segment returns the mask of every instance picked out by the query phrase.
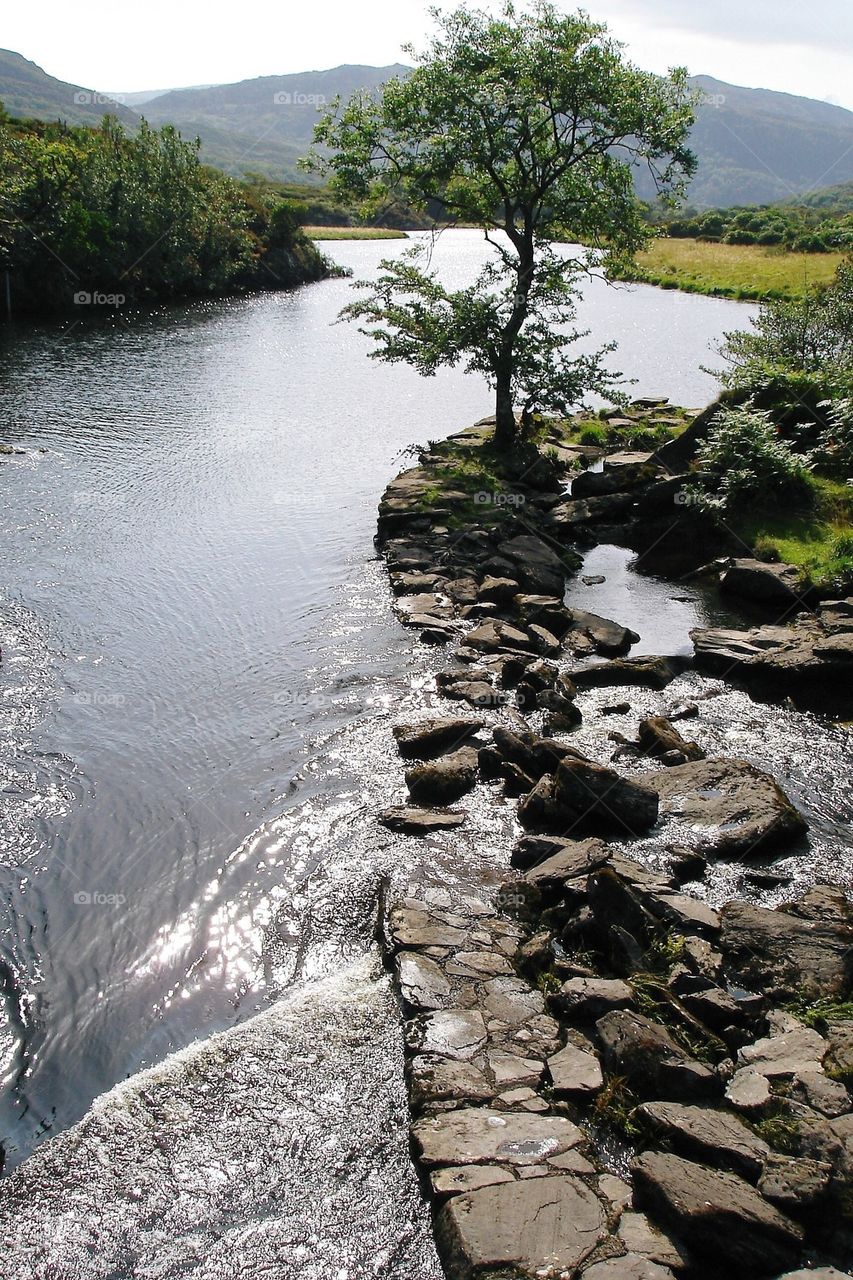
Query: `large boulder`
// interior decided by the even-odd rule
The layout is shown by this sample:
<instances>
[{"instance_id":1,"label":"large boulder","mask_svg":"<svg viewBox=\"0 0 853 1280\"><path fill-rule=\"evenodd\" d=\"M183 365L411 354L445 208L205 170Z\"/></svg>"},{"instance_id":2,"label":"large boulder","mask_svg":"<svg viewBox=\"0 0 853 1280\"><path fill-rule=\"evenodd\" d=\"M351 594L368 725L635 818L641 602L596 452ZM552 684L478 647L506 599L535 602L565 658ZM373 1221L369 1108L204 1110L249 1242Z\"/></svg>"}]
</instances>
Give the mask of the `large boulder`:
<instances>
[{"instance_id":1,"label":"large boulder","mask_svg":"<svg viewBox=\"0 0 853 1280\"><path fill-rule=\"evenodd\" d=\"M721 1094L721 1083L717 1074L708 1067L692 1058L675 1041L665 1028L642 1015L628 1010L607 1013L596 1023L596 1030L603 1049L605 1066L609 1074L626 1078L631 1086L642 1097L689 1101L715 1099Z\"/></svg>"},{"instance_id":2,"label":"large boulder","mask_svg":"<svg viewBox=\"0 0 853 1280\"><path fill-rule=\"evenodd\" d=\"M584 760L566 758L560 764L552 779L547 774L519 807L519 820L526 830L559 832L567 836L614 832L621 835L638 835L653 827L658 817L658 797L651 787L621 776L613 770Z\"/></svg>"},{"instance_id":3,"label":"large boulder","mask_svg":"<svg viewBox=\"0 0 853 1280\"><path fill-rule=\"evenodd\" d=\"M644 657L616 659L572 671L572 679L579 689L636 685L659 689L663 689L690 665L689 660L682 657L644 656Z\"/></svg>"},{"instance_id":4,"label":"large boulder","mask_svg":"<svg viewBox=\"0 0 853 1280\"><path fill-rule=\"evenodd\" d=\"M720 578L720 589L725 593L756 602L794 606L804 604L810 585L795 566L779 563L767 563L753 559L734 559L724 570Z\"/></svg>"},{"instance_id":5,"label":"large boulder","mask_svg":"<svg viewBox=\"0 0 853 1280\"><path fill-rule=\"evenodd\" d=\"M529 591L551 596L563 597L566 576L580 566L581 558L572 551L561 549L559 553L541 538L531 534L522 534L504 543L499 548L499 557L515 566L514 576Z\"/></svg>"},{"instance_id":6,"label":"large boulder","mask_svg":"<svg viewBox=\"0 0 853 1280\"><path fill-rule=\"evenodd\" d=\"M722 929L720 944L730 971L747 987L764 991L775 999L800 997L840 999L849 995L853 981L853 909L843 893L832 889L811 891L796 903L774 910L739 901L729 902L721 912Z\"/></svg>"},{"instance_id":7,"label":"large boulder","mask_svg":"<svg viewBox=\"0 0 853 1280\"><path fill-rule=\"evenodd\" d=\"M462 748L439 760L416 765L405 771L405 779L412 801L416 804L430 804L445 805L453 802L472 789L477 780L478 760L476 751L472 748Z\"/></svg>"},{"instance_id":8,"label":"large boulder","mask_svg":"<svg viewBox=\"0 0 853 1280\"><path fill-rule=\"evenodd\" d=\"M639 1205L668 1223L685 1243L702 1257L709 1271L728 1274L748 1280L758 1276L774 1276L796 1264L799 1259L803 1236L801 1228L771 1205L751 1186L733 1174L713 1170L674 1155L647 1152L634 1161L632 1167L636 1197Z\"/></svg>"},{"instance_id":9,"label":"large boulder","mask_svg":"<svg viewBox=\"0 0 853 1280\"><path fill-rule=\"evenodd\" d=\"M545 1277L572 1276L608 1234L603 1203L581 1180L568 1176L555 1176L494 1185L449 1200L437 1219L437 1238L447 1274L458 1280L470 1280L485 1276L511 1276L519 1280L540 1280Z\"/></svg>"},{"instance_id":10,"label":"large boulder","mask_svg":"<svg viewBox=\"0 0 853 1280\"><path fill-rule=\"evenodd\" d=\"M625 655L640 638L638 634L619 623L573 606L571 610L572 625L568 635L563 641L566 646L571 647L574 634L579 633L588 639L597 653L609 657L619 657Z\"/></svg>"},{"instance_id":11,"label":"large boulder","mask_svg":"<svg viewBox=\"0 0 853 1280\"><path fill-rule=\"evenodd\" d=\"M693 762L640 776L639 782L659 795L662 814L689 828L698 841L700 851L723 858L737 858L790 842L807 830L807 823L772 777L744 760L715 759Z\"/></svg>"}]
</instances>

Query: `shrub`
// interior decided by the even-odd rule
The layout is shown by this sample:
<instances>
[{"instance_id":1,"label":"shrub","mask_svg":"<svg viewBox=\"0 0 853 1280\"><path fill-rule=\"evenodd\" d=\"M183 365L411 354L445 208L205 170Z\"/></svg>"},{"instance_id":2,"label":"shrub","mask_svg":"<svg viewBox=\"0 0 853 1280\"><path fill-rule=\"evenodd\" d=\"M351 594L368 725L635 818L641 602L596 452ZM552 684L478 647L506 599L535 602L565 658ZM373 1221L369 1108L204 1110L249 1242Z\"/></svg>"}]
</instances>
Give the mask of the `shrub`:
<instances>
[{"instance_id":1,"label":"shrub","mask_svg":"<svg viewBox=\"0 0 853 1280\"><path fill-rule=\"evenodd\" d=\"M846 478L853 476L853 397L838 401L830 407L827 416L827 423L820 436L819 447L821 458L835 472Z\"/></svg>"},{"instance_id":2,"label":"shrub","mask_svg":"<svg viewBox=\"0 0 853 1280\"><path fill-rule=\"evenodd\" d=\"M781 500L803 503L811 497L809 475L812 465L811 460L795 452L781 437L768 412L749 407L731 407L720 411L697 452L697 463L701 478L700 483L712 506L730 511L744 508L748 503L772 504Z\"/></svg>"}]
</instances>

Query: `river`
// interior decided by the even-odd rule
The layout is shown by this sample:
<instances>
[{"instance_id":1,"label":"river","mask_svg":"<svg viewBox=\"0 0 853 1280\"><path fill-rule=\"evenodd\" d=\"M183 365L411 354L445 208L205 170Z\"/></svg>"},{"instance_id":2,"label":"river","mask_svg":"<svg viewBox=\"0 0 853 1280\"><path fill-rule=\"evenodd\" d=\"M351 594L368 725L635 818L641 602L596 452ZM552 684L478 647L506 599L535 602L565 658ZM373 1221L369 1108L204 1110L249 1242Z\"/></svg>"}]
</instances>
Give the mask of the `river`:
<instances>
[{"instance_id":1,"label":"river","mask_svg":"<svg viewBox=\"0 0 853 1280\"><path fill-rule=\"evenodd\" d=\"M512 817L478 794L464 836L423 842L390 835L373 823L375 807L400 800L402 772L391 748L390 723L422 701L440 660L394 623L384 573L373 554L376 505L386 481L408 461L407 447L461 428L490 411L482 380L452 369L430 380L368 360L369 341L334 317L351 295L347 280L331 280L296 291L3 331L0 440L25 451L0 460L0 649L0 959L0 1134L9 1170L35 1151L0 1187L0 1276L232 1276L439 1278L427 1218L410 1165L397 1011L371 942L379 885L489 886L502 878ZM753 312L740 304L592 280L582 301L581 324L620 344L613 363L636 379L635 391L699 407L714 395L713 346ZM684 689L709 696L711 746L774 767L817 818L813 857L832 868L834 841L849 816L843 733L812 718L761 708L713 683L685 676ZM485 249L474 231L442 235L434 259L449 284L468 280ZM642 629L644 581L611 552L613 616ZM711 615L700 594L685 602L656 582L645 613L671 607L674 652L690 627ZM402 242L338 242L324 247L361 277L406 247ZM619 581L637 606L630 619L617 611Z\"/></svg>"}]
</instances>

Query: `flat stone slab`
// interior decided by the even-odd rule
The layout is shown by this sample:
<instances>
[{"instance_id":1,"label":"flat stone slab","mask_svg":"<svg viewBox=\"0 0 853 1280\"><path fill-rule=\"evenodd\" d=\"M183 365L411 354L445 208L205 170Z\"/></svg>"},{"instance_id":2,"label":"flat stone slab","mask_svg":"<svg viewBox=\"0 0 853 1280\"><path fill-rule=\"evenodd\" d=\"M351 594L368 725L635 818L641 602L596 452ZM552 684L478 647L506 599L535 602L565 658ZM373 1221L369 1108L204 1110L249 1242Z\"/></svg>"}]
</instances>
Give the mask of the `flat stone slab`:
<instances>
[{"instance_id":1,"label":"flat stone slab","mask_svg":"<svg viewBox=\"0 0 853 1280\"><path fill-rule=\"evenodd\" d=\"M405 1005L418 1011L427 1011L440 1009L447 1003L451 990L451 986L440 966L433 959L413 952L402 951L396 957L397 977L402 998Z\"/></svg>"},{"instance_id":2,"label":"flat stone slab","mask_svg":"<svg viewBox=\"0 0 853 1280\"><path fill-rule=\"evenodd\" d=\"M754 1182L759 1178L766 1162L772 1154L770 1147L738 1118L726 1112L714 1108L662 1102L649 1102L639 1106L637 1116L671 1144L676 1153L736 1172Z\"/></svg>"},{"instance_id":3,"label":"flat stone slab","mask_svg":"<svg viewBox=\"0 0 853 1280\"><path fill-rule=\"evenodd\" d=\"M387 925L388 940L392 948L422 948L426 947L447 948L461 947L470 942L470 935L465 929L442 918L441 913L432 914L424 905L395 906L389 913Z\"/></svg>"},{"instance_id":4,"label":"flat stone slab","mask_svg":"<svg viewBox=\"0 0 853 1280\"><path fill-rule=\"evenodd\" d=\"M456 1168L441 1168L433 1171L430 1178L432 1189L435 1194L442 1197L467 1193L489 1186L516 1181L509 1171L493 1166L463 1166Z\"/></svg>"},{"instance_id":5,"label":"flat stone slab","mask_svg":"<svg viewBox=\"0 0 853 1280\"><path fill-rule=\"evenodd\" d=\"M400 752L405 758L427 759L458 747L483 727L485 721L472 717L437 717L415 723L395 726L392 731Z\"/></svg>"},{"instance_id":6,"label":"flat stone slab","mask_svg":"<svg viewBox=\"0 0 853 1280\"><path fill-rule=\"evenodd\" d=\"M467 1195L452 1198L440 1213L437 1225L439 1246L448 1274L461 1280L494 1274L539 1280L575 1275L578 1267L588 1258L607 1235L604 1207L594 1193L576 1177L558 1175L493 1186Z\"/></svg>"},{"instance_id":7,"label":"flat stone slab","mask_svg":"<svg viewBox=\"0 0 853 1280\"><path fill-rule=\"evenodd\" d=\"M822 1061L828 1047L827 1042L813 1029L804 1026L795 1030L761 1039L741 1049L738 1055L738 1066L750 1068L771 1080L782 1079L795 1076L803 1072L821 1072Z\"/></svg>"},{"instance_id":8,"label":"flat stone slab","mask_svg":"<svg viewBox=\"0 0 853 1280\"><path fill-rule=\"evenodd\" d=\"M737 858L791 841L807 830L807 823L785 794L774 778L742 760L717 759L692 762L657 772L640 775L641 783L656 792L660 800L661 814L689 827L701 851L720 857Z\"/></svg>"},{"instance_id":9,"label":"flat stone slab","mask_svg":"<svg viewBox=\"0 0 853 1280\"><path fill-rule=\"evenodd\" d=\"M628 1254L620 1257L613 1257L593 1265L582 1272L583 1280L673 1280L674 1274L671 1269L654 1262L647 1257L637 1254Z\"/></svg>"},{"instance_id":10,"label":"flat stone slab","mask_svg":"<svg viewBox=\"0 0 853 1280\"><path fill-rule=\"evenodd\" d=\"M581 1049L570 1042L566 1047L557 1054L548 1059L548 1068L551 1076L554 1095L558 1098L589 1098L603 1088L603 1075L600 1062L594 1052Z\"/></svg>"},{"instance_id":11,"label":"flat stone slab","mask_svg":"<svg viewBox=\"0 0 853 1280\"><path fill-rule=\"evenodd\" d=\"M597 1034L603 1048L605 1067L610 1074L625 1076L641 1097L682 1101L699 1101L716 1098L722 1091L719 1077L705 1065L690 1057L672 1038L664 1027L635 1012L624 1010L607 1014L596 1023Z\"/></svg>"},{"instance_id":12,"label":"flat stone slab","mask_svg":"<svg viewBox=\"0 0 853 1280\"><path fill-rule=\"evenodd\" d=\"M519 1112L500 1112L486 1108L466 1108L419 1120L413 1127L413 1137L422 1162L427 1166L503 1163L513 1165L545 1164L549 1158L576 1148L585 1142L584 1134L575 1124L561 1117L535 1115Z\"/></svg>"},{"instance_id":13,"label":"flat stone slab","mask_svg":"<svg viewBox=\"0 0 853 1280\"><path fill-rule=\"evenodd\" d=\"M438 809L427 809L406 805L390 807L378 814L378 820L389 829L407 834L426 835L436 831L454 829L463 825L465 818L464 813Z\"/></svg>"},{"instance_id":14,"label":"flat stone slab","mask_svg":"<svg viewBox=\"0 0 853 1280\"><path fill-rule=\"evenodd\" d=\"M409 1076L412 1108L416 1111L447 1103L473 1105L492 1101L497 1091L490 1083L483 1071L471 1061L463 1061L431 1054L418 1054L411 1061Z\"/></svg>"},{"instance_id":15,"label":"flat stone slab","mask_svg":"<svg viewBox=\"0 0 853 1280\"><path fill-rule=\"evenodd\" d=\"M406 1043L413 1051L424 1054L432 1054L469 1061L484 1047L487 1037L486 1026L482 1015L478 1010L455 1009L439 1011L422 1016L406 1025Z\"/></svg>"},{"instance_id":16,"label":"flat stone slab","mask_svg":"<svg viewBox=\"0 0 853 1280\"><path fill-rule=\"evenodd\" d=\"M799 1226L768 1203L754 1188L733 1174L716 1171L674 1155L647 1152L632 1162L636 1199L640 1205L669 1223L688 1247L702 1253L709 1263L730 1274L750 1280L757 1276L774 1276L796 1264L800 1255L803 1233Z\"/></svg>"}]
</instances>

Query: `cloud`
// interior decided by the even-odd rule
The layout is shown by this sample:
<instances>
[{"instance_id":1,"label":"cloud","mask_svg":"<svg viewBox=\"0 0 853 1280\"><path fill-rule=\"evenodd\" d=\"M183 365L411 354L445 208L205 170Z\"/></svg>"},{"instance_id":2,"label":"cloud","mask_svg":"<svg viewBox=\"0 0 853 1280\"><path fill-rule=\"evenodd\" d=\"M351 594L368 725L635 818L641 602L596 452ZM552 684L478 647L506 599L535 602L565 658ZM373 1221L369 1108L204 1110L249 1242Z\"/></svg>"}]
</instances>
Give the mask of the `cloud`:
<instances>
[{"instance_id":1,"label":"cloud","mask_svg":"<svg viewBox=\"0 0 853 1280\"><path fill-rule=\"evenodd\" d=\"M763 44L806 46L839 52L853 52L853 7L848 0L814 0L806 7L801 0L728 0L640 0L588 0L586 6L594 18L615 20L621 19L653 29L669 28L692 32L719 39Z\"/></svg>"}]
</instances>

